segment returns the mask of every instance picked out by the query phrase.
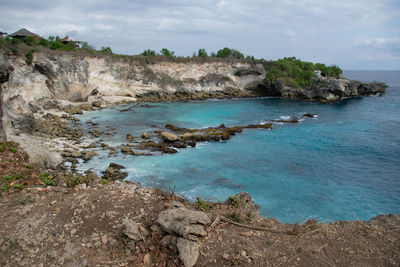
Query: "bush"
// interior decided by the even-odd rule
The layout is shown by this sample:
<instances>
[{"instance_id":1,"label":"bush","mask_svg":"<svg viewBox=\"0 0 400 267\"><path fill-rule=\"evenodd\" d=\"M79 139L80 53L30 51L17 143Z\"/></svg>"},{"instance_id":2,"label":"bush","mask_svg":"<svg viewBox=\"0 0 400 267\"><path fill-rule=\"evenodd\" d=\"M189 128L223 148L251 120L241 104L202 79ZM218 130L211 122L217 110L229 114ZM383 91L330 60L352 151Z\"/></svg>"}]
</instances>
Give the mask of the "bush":
<instances>
[{"instance_id":1,"label":"bush","mask_svg":"<svg viewBox=\"0 0 400 267\"><path fill-rule=\"evenodd\" d=\"M208 55L205 49L204 48L200 48L198 51L197 57L198 55L198 57L207 58L208 56Z\"/></svg>"},{"instance_id":2,"label":"bush","mask_svg":"<svg viewBox=\"0 0 400 267\"><path fill-rule=\"evenodd\" d=\"M31 65L33 61L33 51L31 48L25 55L26 59L26 63L29 65Z\"/></svg>"},{"instance_id":3,"label":"bush","mask_svg":"<svg viewBox=\"0 0 400 267\"><path fill-rule=\"evenodd\" d=\"M11 50L11 51L15 56L18 52L18 49L16 47L12 47Z\"/></svg>"},{"instance_id":4,"label":"bush","mask_svg":"<svg viewBox=\"0 0 400 267\"><path fill-rule=\"evenodd\" d=\"M156 51L150 49L146 49L141 55L146 56L157 56L157 55Z\"/></svg>"},{"instance_id":5,"label":"bush","mask_svg":"<svg viewBox=\"0 0 400 267\"><path fill-rule=\"evenodd\" d=\"M162 55L166 57L173 58L175 58L175 54L174 52L169 50L165 48L162 48L160 52L161 54Z\"/></svg>"},{"instance_id":6,"label":"bush","mask_svg":"<svg viewBox=\"0 0 400 267\"><path fill-rule=\"evenodd\" d=\"M100 52L104 54L110 55L114 54L113 53L110 47L101 47Z\"/></svg>"},{"instance_id":7,"label":"bush","mask_svg":"<svg viewBox=\"0 0 400 267\"><path fill-rule=\"evenodd\" d=\"M238 50L232 49L226 47L222 49L221 49L217 52L216 57L225 58L230 57L238 59L244 59L244 55L240 52Z\"/></svg>"},{"instance_id":8,"label":"bush","mask_svg":"<svg viewBox=\"0 0 400 267\"><path fill-rule=\"evenodd\" d=\"M41 46L45 47L49 47L49 41L43 38L40 38L39 43Z\"/></svg>"},{"instance_id":9,"label":"bush","mask_svg":"<svg viewBox=\"0 0 400 267\"><path fill-rule=\"evenodd\" d=\"M39 179L47 186L55 186L55 181L54 181L52 176L48 173L41 173L43 174L39 175Z\"/></svg>"},{"instance_id":10,"label":"bush","mask_svg":"<svg viewBox=\"0 0 400 267\"><path fill-rule=\"evenodd\" d=\"M35 40L33 36L30 36L26 37L24 41L26 45L27 44L29 46L33 46L35 44Z\"/></svg>"}]
</instances>

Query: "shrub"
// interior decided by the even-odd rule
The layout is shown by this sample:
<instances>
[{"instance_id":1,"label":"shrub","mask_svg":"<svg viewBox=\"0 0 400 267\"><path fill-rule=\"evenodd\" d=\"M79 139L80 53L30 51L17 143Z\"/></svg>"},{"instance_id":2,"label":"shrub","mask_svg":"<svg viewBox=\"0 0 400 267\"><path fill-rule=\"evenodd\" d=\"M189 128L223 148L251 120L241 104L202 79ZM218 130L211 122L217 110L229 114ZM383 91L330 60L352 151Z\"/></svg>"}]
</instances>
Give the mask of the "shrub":
<instances>
[{"instance_id":1,"label":"shrub","mask_svg":"<svg viewBox=\"0 0 400 267\"><path fill-rule=\"evenodd\" d=\"M77 176L72 176L67 180L67 184L69 187L73 187L80 184L89 184L94 181L93 180L91 177L82 175L75 175Z\"/></svg>"},{"instance_id":2,"label":"shrub","mask_svg":"<svg viewBox=\"0 0 400 267\"><path fill-rule=\"evenodd\" d=\"M200 48L198 51L197 57L198 55L198 57L207 58L208 56L208 55L205 49L204 48Z\"/></svg>"},{"instance_id":3,"label":"shrub","mask_svg":"<svg viewBox=\"0 0 400 267\"><path fill-rule=\"evenodd\" d=\"M29 65L31 65L33 61L33 51L31 48L25 55L26 59L26 63Z\"/></svg>"},{"instance_id":4,"label":"shrub","mask_svg":"<svg viewBox=\"0 0 400 267\"><path fill-rule=\"evenodd\" d=\"M49 43L50 45L49 41L43 38L40 38L39 43L41 46L45 47L49 47Z\"/></svg>"},{"instance_id":5,"label":"shrub","mask_svg":"<svg viewBox=\"0 0 400 267\"><path fill-rule=\"evenodd\" d=\"M211 203L201 199L202 198L197 198L198 207L202 212L203 210L203 212L208 210L212 208L212 204Z\"/></svg>"},{"instance_id":6,"label":"shrub","mask_svg":"<svg viewBox=\"0 0 400 267\"><path fill-rule=\"evenodd\" d=\"M141 55L146 56L155 56L157 55L156 51L150 49L146 49Z\"/></svg>"},{"instance_id":7,"label":"shrub","mask_svg":"<svg viewBox=\"0 0 400 267\"><path fill-rule=\"evenodd\" d=\"M165 48L162 48L160 52L161 54L162 55L166 57L173 58L175 57L175 53L174 52L169 50Z\"/></svg>"},{"instance_id":8,"label":"shrub","mask_svg":"<svg viewBox=\"0 0 400 267\"><path fill-rule=\"evenodd\" d=\"M104 54L110 55L114 54L113 53L110 47L101 47L100 52Z\"/></svg>"},{"instance_id":9,"label":"shrub","mask_svg":"<svg viewBox=\"0 0 400 267\"><path fill-rule=\"evenodd\" d=\"M39 179L47 186L55 186L55 181L54 181L52 176L48 173L41 173L43 174L39 175Z\"/></svg>"},{"instance_id":10,"label":"shrub","mask_svg":"<svg viewBox=\"0 0 400 267\"><path fill-rule=\"evenodd\" d=\"M16 47L12 47L11 50L11 51L15 56L18 52L18 49Z\"/></svg>"},{"instance_id":11,"label":"shrub","mask_svg":"<svg viewBox=\"0 0 400 267\"><path fill-rule=\"evenodd\" d=\"M244 59L244 55L240 52L238 50L232 49L226 47L222 49L221 49L217 52L216 57L225 58L230 57L238 59Z\"/></svg>"},{"instance_id":12,"label":"shrub","mask_svg":"<svg viewBox=\"0 0 400 267\"><path fill-rule=\"evenodd\" d=\"M29 46L33 46L35 44L35 40L33 36L29 36L24 39L25 44L27 44Z\"/></svg>"}]
</instances>

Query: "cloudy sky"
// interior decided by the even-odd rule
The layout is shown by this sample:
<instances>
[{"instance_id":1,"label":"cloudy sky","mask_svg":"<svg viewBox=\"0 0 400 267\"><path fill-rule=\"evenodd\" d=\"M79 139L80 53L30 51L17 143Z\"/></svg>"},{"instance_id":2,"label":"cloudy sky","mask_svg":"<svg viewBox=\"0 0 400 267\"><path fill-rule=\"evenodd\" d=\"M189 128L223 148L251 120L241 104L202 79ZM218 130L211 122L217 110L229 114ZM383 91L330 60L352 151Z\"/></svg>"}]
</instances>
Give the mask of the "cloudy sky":
<instances>
[{"instance_id":1,"label":"cloudy sky","mask_svg":"<svg viewBox=\"0 0 400 267\"><path fill-rule=\"evenodd\" d=\"M178 55L188 56L200 48L205 48L209 52L225 47L235 48L246 55L253 55L258 58L275 59L287 56L295 56L304 60L338 65L345 69L400 69L400 0L233 0L86 0L71 0L67 1L47 0L0 0L0 31L13 32L24 27L42 36L57 35L61 36L68 35L78 40L84 40L98 48L102 46L110 46L114 52L126 54L138 54L148 48L158 51L164 47L174 51Z\"/></svg>"}]
</instances>

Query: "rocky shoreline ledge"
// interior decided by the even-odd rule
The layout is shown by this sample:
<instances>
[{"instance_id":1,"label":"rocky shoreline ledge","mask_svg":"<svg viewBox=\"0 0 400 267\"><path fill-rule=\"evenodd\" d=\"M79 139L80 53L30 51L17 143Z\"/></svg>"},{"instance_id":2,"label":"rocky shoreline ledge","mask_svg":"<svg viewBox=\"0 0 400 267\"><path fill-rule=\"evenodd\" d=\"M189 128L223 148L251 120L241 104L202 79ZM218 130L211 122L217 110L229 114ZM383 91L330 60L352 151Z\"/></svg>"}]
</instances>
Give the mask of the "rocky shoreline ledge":
<instances>
[{"instance_id":1,"label":"rocky shoreline ledge","mask_svg":"<svg viewBox=\"0 0 400 267\"><path fill-rule=\"evenodd\" d=\"M400 215L380 215L368 221L319 222L313 218L301 224L283 224L275 219L259 216L258 207L248 193L241 193L230 197L223 203L213 203L198 199L196 203L190 203L172 191L163 191L158 188L147 188L131 182L105 182L99 179L88 180L67 186L53 186L61 182L57 172L47 173L29 164L29 156L15 143L1 143L1 159L0 172L2 187L8 185L7 191L3 191L0 201L0 217L2 224L0 231L0 265L5 266L49 266L53 265L72 266L276 266L319 266L334 265L397 266L399 262ZM119 170L120 166L115 164L109 167Z\"/></svg>"}]
</instances>

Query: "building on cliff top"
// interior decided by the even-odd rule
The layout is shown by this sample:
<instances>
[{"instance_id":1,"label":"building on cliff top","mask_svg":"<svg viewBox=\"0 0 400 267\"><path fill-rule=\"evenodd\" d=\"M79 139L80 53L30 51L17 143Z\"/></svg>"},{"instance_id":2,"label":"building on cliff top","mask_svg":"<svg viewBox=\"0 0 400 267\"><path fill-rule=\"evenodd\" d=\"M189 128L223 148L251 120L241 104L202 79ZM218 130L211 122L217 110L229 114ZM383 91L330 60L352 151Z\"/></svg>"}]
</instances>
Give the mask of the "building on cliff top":
<instances>
[{"instance_id":1,"label":"building on cliff top","mask_svg":"<svg viewBox=\"0 0 400 267\"><path fill-rule=\"evenodd\" d=\"M73 40L68 36L67 36L63 38L62 37L61 42L64 44L73 44L76 48L80 48L82 43L81 41L77 41Z\"/></svg>"},{"instance_id":2,"label":"building on cliff top","mask_svg":"<svg viewBox=\"0 0 400 267\"><path fill-rule=\"evenodd\" d=\"M36 40L40 39L40 36L37 34L31 32L24 28L23 28L7 36L13 38L24 39L30 36L34 37L35 41Z\"/></svg>"}]
</instances>

